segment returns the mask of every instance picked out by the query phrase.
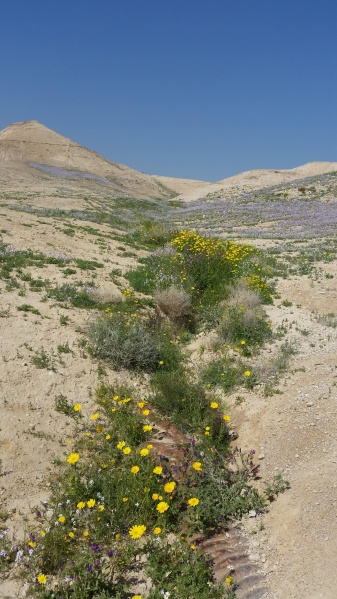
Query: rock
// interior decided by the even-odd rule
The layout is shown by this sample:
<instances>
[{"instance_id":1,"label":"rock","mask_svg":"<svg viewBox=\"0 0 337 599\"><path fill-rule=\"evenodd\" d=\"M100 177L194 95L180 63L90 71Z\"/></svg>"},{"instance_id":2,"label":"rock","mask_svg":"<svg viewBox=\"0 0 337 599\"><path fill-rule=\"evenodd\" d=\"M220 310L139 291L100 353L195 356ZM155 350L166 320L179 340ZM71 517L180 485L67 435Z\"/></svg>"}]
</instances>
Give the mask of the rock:
<instances>
[{"instance_id":1,"label":"rock","mask_svg":"<svg viewBox=\"0 0 337 599\"><path fill-rule=\"evenodd\" d=\"M256 553L251 553L253 554L249 554L249 556L248 556L250 560L255 561L260 561L260 554Z\"/></svg>"}]
</instances>

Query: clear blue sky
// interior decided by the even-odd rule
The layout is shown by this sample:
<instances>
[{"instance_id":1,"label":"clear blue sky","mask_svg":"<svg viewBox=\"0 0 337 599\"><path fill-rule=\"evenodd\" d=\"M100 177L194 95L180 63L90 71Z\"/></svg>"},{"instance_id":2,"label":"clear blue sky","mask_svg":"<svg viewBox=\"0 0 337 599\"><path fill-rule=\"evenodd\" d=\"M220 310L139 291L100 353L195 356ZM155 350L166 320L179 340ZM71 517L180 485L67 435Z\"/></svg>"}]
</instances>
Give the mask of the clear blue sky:
<instances>
[{"instance_id":1,"label":"clear blue sky","mask_svg":"<svg viewBox=\"0 0 337 599\"><path fill-rule=\"evenodd\" d=\"M208 180L217 180L251 168L291 168L309 161L337 161L337 0L6 0L2 0L0 11L1 28L0 45L0 130L12 122L34 119L111 159L147 173Z\"/></svg>"}]
</instances>

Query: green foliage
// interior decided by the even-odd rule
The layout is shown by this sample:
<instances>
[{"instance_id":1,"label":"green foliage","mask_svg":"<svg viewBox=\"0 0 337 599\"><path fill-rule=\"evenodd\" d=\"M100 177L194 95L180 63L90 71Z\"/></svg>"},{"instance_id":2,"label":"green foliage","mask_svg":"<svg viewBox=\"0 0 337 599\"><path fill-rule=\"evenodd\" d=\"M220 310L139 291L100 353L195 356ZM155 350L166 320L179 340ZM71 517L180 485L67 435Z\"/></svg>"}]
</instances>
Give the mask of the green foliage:
<instances>
[{"instance_id":1,"label":"green foliage","mask_svg":"<svg viewBox=\"0 0 337 599\"><path fill-rule=\"evenodd\" d=\"M202 599L222 599L224 591L223 586L215 583L210 562L204 554L190 548L186 542L180 540L173 543L166 543L158 545L158 543L150 542L147 548L149 557L146 567L146 572L151 579L156 581L156 588L151 590L146 599L163 599L163 590L168 598L171 595L180 599L189 599L193 598Z\"/></svg>"},{"instance_id":2,"label":"green foliage","mask_svg":"<svg viewBox=\"0 0 337 599\"><path fill-rule=\"evenodd\" d=\"M30 312L37 315L41 314L40 313L40 311L29 304L23 304L17 307L17 311Z\"/></svg>"},{"instance_id":3,"label":"green foliage","mask_svg":"<svg viewBox=\"0 0 337 599\"><path fill-rule=\"evenodd\" d=\"M99 304L92 298L92 289L79 284L73 283L75 284L65 284L59 287L49 288L46 296L56 301L66 304L70 303L73 307L91 309L99 307Z\"/></svg>"},{"instance_id":4,"label":"green foliage","mask_svg":"<svg viewBox=\"0 0 337 599\"><path fill-rule=\"evenodd\" d=\"M273 477L272 481L264 481L264 491L269 501L273 501L279 493L283 493L291 487L289 481L285 480L281 474L278 474Z\"/></svg>"},{"instance_id":5,"label":"green foliage","mask_svg":"<svg viewBox=\"0 0 337 599\"><path fill-rule=\"evenodd\" d=\"M202 382L210 388L220 386L225 393L231 393L236 387L245 383L245 379L244 372L248 369L234 358L224 357L225 358L212 360L205 369L202 376Z\"/></svg>"},{"instance_id":6,"label":"green foliage","mask_svg":"<svg viewBox=\"0 0 337 599\"><path fill-rule=\"evenodd\" d=\"M77 259L76 258L75 263L77 267L83 270L94 270L98 268L103 268L104 266L103 264L96 261L85 260L81 259Z\"/></svg>"},{"instance_id":7,"label":"green foliage","mask_svg":"<svg viewBox=\"0 0 337 599\"><path fill-rule=\"evenodd\" d=\"M158 369L169 370L176 368L182 358L180 350L170 337L169 331L160 330L148 319L143 319L138 315L120 314L111 312L104 317L99 317L92 321L88 328L88 334L91 344L92 354L109 361L115 369L127 368L137 370L154 371Z\"/></svg>"},{"instance_id":8,"label":"green foliage","mask_svg":"<svg viewBox=\"0 0 337 599\"><path fill-rule=\"evenodd\" d=\"M36 368L42 369L55 370L53 363L52 357L48 355L48 353L43 349L45 348L42 348L36 352L34 356L32 356L31 360L32 364L36 366Z\"/></svg>"},{"instance_id":9,"label":"green foliage","mask_svg":"<svg viewBox=\"0 0 337 599\"><path fill-rule=\"evenodd\" d=\"M271 338L271 330L264 311L261 309L247 308L246 311L243 307L227 306L224 312L222 319L218 328L219 337L224 341L235 344L239 344L243 341L250 345L260 345L266 340Z\"/></svg>"},{"instance_id":10,"label":"green foliage","mask_svg":"<svg viewBox=\"0 0 337 599\"><path fill-rule=\"evenodd\" d=\"M170 372L159 372L154 375L151 382L152 392L151 397L151 401L162 413L171 418L173 422L179 426L185 431L197 431L202 429L205 418L209 408L209 402L202 387L189 381L187 376L182 370Z\"/></svg>"}]
</instances>

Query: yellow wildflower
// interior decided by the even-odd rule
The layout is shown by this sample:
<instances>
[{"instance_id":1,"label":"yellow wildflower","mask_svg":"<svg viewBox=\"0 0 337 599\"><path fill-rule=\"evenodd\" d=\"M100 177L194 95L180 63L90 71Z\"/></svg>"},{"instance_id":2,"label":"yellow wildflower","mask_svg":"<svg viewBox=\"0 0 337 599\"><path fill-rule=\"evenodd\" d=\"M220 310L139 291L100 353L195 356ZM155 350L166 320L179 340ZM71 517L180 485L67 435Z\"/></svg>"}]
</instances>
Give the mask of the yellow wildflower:
<instances>
[{"instance_id":1,"label":"yellow wildflower","mask_svg":"<svg viewBox=\"0 0 337 599\"><path fill-rule=\"evenodd\" d=\"M91 418L93 420L97 420L99 418L99 414L97 413L96 413L92 415Z\"/></svg>"},{"instance_id":2,"label":"yellow wildflower","mask_svg":"<svg viewBox=\"0 0 337 599\"><path fill-rule=\"evenodd\" d=\"M188 504L193 507L198 505L199 503L199 499L195 497L188 499Z\"/></svg>"},{"instance_id":3,"label":"yellow wildflower","mask_svg":"<svg viewBox=\"0 0 337 599\"><path fill-rule=\"evenodd\" d=\"M96 502L96 500L95 499L91 499L87 501L87 507L89 508L93 508L95 506Z\"/></svg>"},{"instance_id":4,"label":"yellow wildflower","mask_svg":"<svg viewBox=\"0 0 337 599\"><path fill-rule=\"evenodd\" d=\"M155 527L153 532L157 535L161 533L161 528L159 527Z\"/></svg>"},{"instance_id":5,"label":"yellow wildflower","mask_svg":"<svg viewBox=\"0 0 337 599\"><path fill-rule=\"evenodd\" d=\"M214 401L210 403L210 407L213 409L217 409L218 407L218 403Z\"/></svg>"},{"instance_id":6,"label":"yellow wildflower","mask_svg":"<svg viewBox=\"0 0 337 599\"><path fill-rule=\"evenodd\" d=\"M78 412L80 411L82 406L80 405L82 404L76 403L73 407L74 411Z\"/></svg>"},{"instance_id":7,"label":"yellow wildflower","mask_svg":"<svg viewBox=\"0 0 337 599\"><path fill-rule=\"evenodd\" d=\"M197 471L202 471L202 466L201 462L199 462L197 461L192 464L193 469Z\"/></svg>"},{"instance_id":8,"label":"yellow wildflower","mask_svg":"<svg viewBox=\"0 0 337 599\"><path fill-rule=\"evenodd\" d=\"M46 584L47 580L47 578L45 574L41 573L37 578L38 583L42 585Z\"/></svg>"},{"instance_id":9,"label":"yellow wildflower","mask_svg":"<svg viewBox=\"0 0 337 599\"><path fill-rule=\"evenodd\" d=\"M78 453L73 453L68 456L67 461L70 464L76 464L78 461L80 457Z\"/></svg>"},{"instance_id":10,"label":"yellow wildflower","mask_svg":"<svg viewBox=\"0 0 337 599\"><path fill-rule=\"evenodd\" d=\"M149 453L149 449L145 448L141 449L139 453L140 453L140 455L144 457L148 455Z\"/></svg>"},{"instance_id":11,"label":"yellow wildflower","mask_svg":"<svg viewBox=\"0 0 337 599\"><path fill-rule=\"evenodd\" d=\"M58 520L60 523L64 523L66 519L64 515L60 515L58 518Z\"/></svg>"},{"instance_id":12,"label":"yellow wildflower","mask_svg":"<svg viewBox=\"0 0 337 599\"><path fill-rule=\"evenodd\" d=\"M169 504L167 502L161 501L161 502L157 504L156 508L159 513L163 513L169 508Z\"/></svg>"},{"instance_id":13,"label":"yellow wildflower","mask_svg":"<svg viewBox=\"0 0 337 599\"><path fill-rule=\"evenodd\" d=\"M156 466L153 470L153 473L159 475L161 475L163 470L164 469L160 466Z\"/></svg>"},{"instance_id":14,"label":"yellow wildflower","mask_svg":"<svg viewBox=\"0 0 337 599\"><path fill-rule=\"evenodd\" d=\"M123 453L126 455L130 454L131 452L131 448L127 446L128 447L124 447L123 449Z\"/></svg>"},{"instance_id":15,"label":"yellow wildflower","mask_svg":"<svg viewBox=\"0 0 337 599\"><path fill-rule=\"evenodd\" d=\"M80 509L84 509L86 505L86 503L82 501L81 501L77 504L77 508Z\"/></svg>"},{"instance_id":16,"label":"yellow wildflower","mask_svg":"<svg viewBox=\"0 0 337 599\"><path fill-rule=\"evenodd\" d=\"M142 525L133 525L129 530L129 535L130 535L132 539L137 539L141 537L144 534L146 530L146 526Z\"/></svg>"},{"instance_id":17,"label":"yellow wildflower","mask_svg":"<svg viewBox=\"0 0 337 599\"><path fill-rule=\"evenodd\" d=\"M133 474L137 474L139 471L140 470L138 466L134 465L136 466L132 466L131 469L130 469Z\"/></svg>"},{"instance_id":18,"label":"yellow wildflower","mask_svg":"<svg viewBox=\"0 0 337 599\"><path fill-rule=\"evenodd\" d=\"M230 422L231 418L228 414L226 414L223 416L223 420L227 422Z\"/></svg>"},{"instance_id":19,"label":"yellow wildflower","mask_svg":"<svg viewBox=\"0 0 337 599\"><path fill-rule=\"evenodd\" d=\"M170 493L175 489L176 483L177 482L171 481L173 482L166 483L164 486L164 488L165 492Z\"/></svg>"}]
</instances>

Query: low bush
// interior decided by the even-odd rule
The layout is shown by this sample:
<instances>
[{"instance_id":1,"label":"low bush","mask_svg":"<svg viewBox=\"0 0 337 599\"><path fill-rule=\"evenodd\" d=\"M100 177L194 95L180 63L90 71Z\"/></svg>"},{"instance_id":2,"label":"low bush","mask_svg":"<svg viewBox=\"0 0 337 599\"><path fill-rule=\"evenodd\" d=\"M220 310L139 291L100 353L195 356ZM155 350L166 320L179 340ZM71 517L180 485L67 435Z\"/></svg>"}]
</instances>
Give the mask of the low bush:
<instances>
[{"instance_id":1,"label":"low bush","mask_svg":"<svg viewBox=\"0 0 337 599\"><path fill-rule=\"evenodd\" d=\"M191 310L191 297L184 291L173 286L166 289L155 291L154 298L159 308L173 323L180 327L184 327L190 330L194 330L195 320Z\"/></svg>"},{"instance_id":2,"label":"low bush","mask_svg":"<svg viewBox=\"0 0 337 599\"><path fill-rule=\"evenodd\" d=\"M230 343L239 344L259 345L271 336L270 324L267 320L267 315L261 304L261 299L256 291L249 289L246 282L241 280L238 285L232 288L227 298L224 311L218 329L218 334L221 339Z\"/></svg>"},{"instance_id":3,"label":"low bush","mask_svg":"<svg viewBox=\"0 0 337 599\"><path fill-rule=\"evenodd\" d=\"M99 316L91 322L88 328L88 336L91 343L91 350L93 355L109 361L113 368L117 370L125 368L138 371L154 371L158 369L167 370L175 369L183 359L178 347L170 337L170 333L159 329L148 319L142 318L140 314L117 313L111 312L102 317Z\"/></svg>"}]
</instances>

